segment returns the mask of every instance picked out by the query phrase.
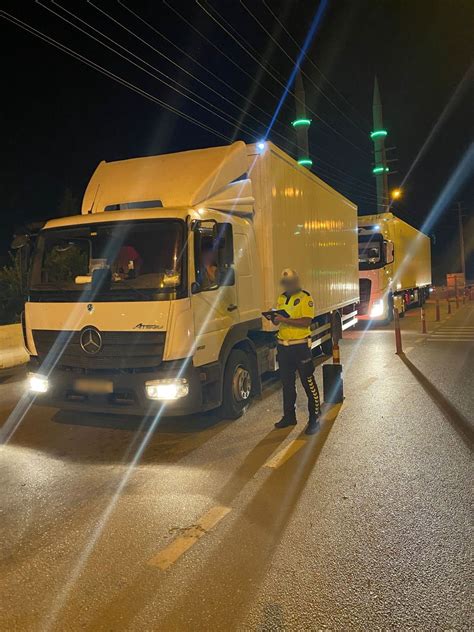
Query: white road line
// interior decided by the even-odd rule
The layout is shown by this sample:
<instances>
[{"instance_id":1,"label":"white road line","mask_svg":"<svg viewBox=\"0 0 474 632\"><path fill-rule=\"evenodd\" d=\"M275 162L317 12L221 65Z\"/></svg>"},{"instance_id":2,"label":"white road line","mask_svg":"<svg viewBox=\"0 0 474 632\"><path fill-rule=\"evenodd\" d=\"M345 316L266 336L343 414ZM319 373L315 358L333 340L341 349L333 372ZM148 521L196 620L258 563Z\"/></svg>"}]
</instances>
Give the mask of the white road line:
<instances>
[{"instance_id":1,"label":"white road line","mask_svg":"<svg viewBox=\"0 0 474 632\"><path fill-rule=\"evenodd\" d=\"M463 331L455 332L449 332L439 331L437 332L433 332L429 335L434 336L460 336L458 335L465 336L474 336L474 332L461 332Z\"/></svg>"},{"instance_id":2,"label":"white road line","mask_svg":"<svg viewBox=\"0 0 474 632\"><path fill-rule=\"evenodd\" d=\"M451 328L441 328L436 330L436 332L457 333L463 333L474 334L474 329Z\"/></svg>"},{"instance_id":3,"label":"white road line","mask_svg":"<svg viewBox=\"0 0 474 632\"><path fill-rule=\"evenodd\" d=\"M427 341L434 342L439 342L443 341L450 342L474 342L474 337L472 338L446 338L438 337L436 338L428 338Z\"/></svg>"},{"instance_id":4,"label":"white road line","mask_svg":"<svg viewBox=\"0 0 474 632\"><path fill-rule=\"evenodd\" d=\"M439 332L435 334L430 334L430 337L444 337L448 338L453 337L461 337L472 338L474 337L474 333L470 334L466 334L462 332L452 333L447 333Z\"/></svg>"}]
</instances>

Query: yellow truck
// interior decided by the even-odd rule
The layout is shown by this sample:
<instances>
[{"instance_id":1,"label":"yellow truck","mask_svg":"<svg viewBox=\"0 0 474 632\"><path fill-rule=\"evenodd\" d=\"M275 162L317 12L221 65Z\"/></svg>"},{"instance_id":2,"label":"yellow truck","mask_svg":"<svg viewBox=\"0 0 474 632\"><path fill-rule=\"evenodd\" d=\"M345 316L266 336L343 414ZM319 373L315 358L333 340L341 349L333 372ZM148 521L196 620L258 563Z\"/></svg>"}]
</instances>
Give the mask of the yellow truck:
<instances>
[{"instance_id":1,"label":"yellow truck","mask_svg":"<svg viewBox=\"0 0 474 632\"><path fill-rule=\"evenodd\" d=\"M428 296L431 283L431 259L430 238L391 213L380 214L359 216L358 220L359 248L359 274L360 302L358 310L358 319L388 322L392 320L394 306L403 317L405 310L414 305L422 305Z\"/></svg>"},{"instance_id":2,"label":"yellow truck","mask_svg":"<svg viewBox=\"0 0 474 632\"><path fill-rule=\"evenodd\" d=\"M356 307L359 297L357 254L357 207L270 142L248 145L240 141L231 145L99 164L90 181L83 199L81 215L50 220L39 233L31 268L29 296L24 315L25 342L31 355L29 385L37 400L60 408L146 415L154 414L166 404L166 415L178 415L222 407L222 414L231 418L241 415L252 395L261 392L263 374L277 370L274 327L261 314L276 304L280 271L287 267L298 269L305 288L313 294L316 308L311 345L329 351L332 338L356 322Z\"/></svg>"}]
</instances>

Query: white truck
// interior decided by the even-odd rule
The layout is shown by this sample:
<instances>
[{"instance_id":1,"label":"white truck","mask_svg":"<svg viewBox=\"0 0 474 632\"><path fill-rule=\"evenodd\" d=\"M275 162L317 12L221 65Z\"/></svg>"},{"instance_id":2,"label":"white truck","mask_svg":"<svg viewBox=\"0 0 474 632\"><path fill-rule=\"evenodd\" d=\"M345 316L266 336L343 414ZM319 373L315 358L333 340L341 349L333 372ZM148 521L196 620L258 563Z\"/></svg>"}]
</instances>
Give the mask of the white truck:
<instances>
[{"instance_id":1,"label":"white truck","mask_svg":"<svg viewBox=\"0 0 474 632\"><path fill-rule=\"evenodd\" d=\"M29 386L37 400L59 408L145 415L153 414L166 403L166 415L179 415L221 407L225 417L239 417L252 395L261 392L263 374L277 369L274 328L260 313L274 305L279 291L279 273L285 266L299 270L304 286L314 296L316 311L312 339L312 346L330 351L331 339L356 322L356 306L359 296L357 256L357 207L270 142L250 146L238 140L233 145L99 164L84 194L81 215L48 221L37 237L31 269L29 295L24 314L24 335L31 356Z\"/></svg>"},{"instance_id":2,"label":"white truck","mask_svg":"<svg viewBox=\"0 0 474 632\"><path fill-rule=\"evenodd\" d=\"M357 319L389 322L393 319L393 307L398 309L400 316L404 316L406 309L414 305L422 306L428 296L431 283L431 259L430 238L391 213L359 216L359 268L360 302Z\"/></svg>"}]
</instances>

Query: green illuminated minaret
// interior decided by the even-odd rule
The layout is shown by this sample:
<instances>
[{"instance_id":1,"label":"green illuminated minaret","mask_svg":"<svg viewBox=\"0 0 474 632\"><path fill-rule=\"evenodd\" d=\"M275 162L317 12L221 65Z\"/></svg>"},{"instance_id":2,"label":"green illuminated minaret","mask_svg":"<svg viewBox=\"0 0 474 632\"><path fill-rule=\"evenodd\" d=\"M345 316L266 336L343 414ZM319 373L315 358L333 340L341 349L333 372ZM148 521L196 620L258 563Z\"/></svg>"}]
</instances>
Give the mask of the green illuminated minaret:
<instances>
[{"instance_id":1,"label":"green illuminated minaret","mask_svg":"<svg viewBox=\"0 0 474 632\"><path fill-rule=\"evenodd\" d=\"M376 178L377 200L377 212L383 212L386 208L388 204L388 179L387 175L390 169L387 166L385 146L385 139L388 132L384 129L383 122L382 107L377 77L375 77L373 99L373 130L370 134L374 144L374 166L372 172Z\"/></svg>"},{"instance_id":2,"label":"green illuminated minaret","mask_svg":"<svg viewBox=\"0 0 474 632\"><path fill-rule=\"evenodd\" d=\"M302 77L300 72L297 72L295 79L295 99L296 119L291 123L296 132L297 146L297 159L300 164L309 168L312 166L312 161L309 155L308 129L311 123L311 119L307 118L305 102L305 92Z\"/></svg>"}]
</instances>

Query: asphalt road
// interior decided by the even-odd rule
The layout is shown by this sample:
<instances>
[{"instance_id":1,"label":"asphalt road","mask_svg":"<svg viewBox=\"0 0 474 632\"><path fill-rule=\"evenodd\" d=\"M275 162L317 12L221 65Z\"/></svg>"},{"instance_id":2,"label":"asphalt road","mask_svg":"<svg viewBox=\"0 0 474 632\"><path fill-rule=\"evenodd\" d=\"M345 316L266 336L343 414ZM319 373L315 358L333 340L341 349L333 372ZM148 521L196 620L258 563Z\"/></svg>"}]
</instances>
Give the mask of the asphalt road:
<instances>
[{"instance_id":1,"label":"asphalt road","mask_svg":"<svg viewBox=\"0 0 474 632\"><path fill-rule=\"evenodd\" d=\"M208 414L187 419L160 420L153 432L130 419L59 413L55 408L35 407L28 412L0 455L2 571L0 578L0 630L190 630L472 630L474 626L471 607L472 430L474 403L474 303L461 307L452 317L435 324L433 305L428 308L428 335L420 334L419 310L410 311L402 322L405 356L396 356L391 327L348 332L341 346L346 398L342 407L327 407L320 432L312 438L304 436L305 402L298 399L300 424L290 431L272 429L280 414L280 387L271 382L242 419L231 423ZM0 382L0 422L4 424L20 397L25 383L20 373Z\"/></svg>"}]
</instances>

